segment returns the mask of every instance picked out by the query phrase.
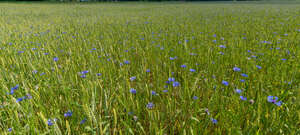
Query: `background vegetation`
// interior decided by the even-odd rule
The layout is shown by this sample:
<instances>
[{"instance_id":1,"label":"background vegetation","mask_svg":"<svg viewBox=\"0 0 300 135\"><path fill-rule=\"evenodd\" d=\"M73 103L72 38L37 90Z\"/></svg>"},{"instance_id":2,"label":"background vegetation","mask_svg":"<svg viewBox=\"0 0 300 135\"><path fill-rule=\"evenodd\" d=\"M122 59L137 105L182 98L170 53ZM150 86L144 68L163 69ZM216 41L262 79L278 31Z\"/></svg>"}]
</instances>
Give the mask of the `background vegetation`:
<instances>
[{"instance_id":1,"label":"background vegetation","mask_svg":"<svg viewBox=\"0 0 300 135\"><path fill-rule=\"evenodd\" d=\"M25 4L1 3L0 8L0 70L0 134L137 134L258 134L299 134L299 124L300 42L300 4L284 4L194 3L138 3L64 4L35 3Z\"/></svg>"}]
</instances>

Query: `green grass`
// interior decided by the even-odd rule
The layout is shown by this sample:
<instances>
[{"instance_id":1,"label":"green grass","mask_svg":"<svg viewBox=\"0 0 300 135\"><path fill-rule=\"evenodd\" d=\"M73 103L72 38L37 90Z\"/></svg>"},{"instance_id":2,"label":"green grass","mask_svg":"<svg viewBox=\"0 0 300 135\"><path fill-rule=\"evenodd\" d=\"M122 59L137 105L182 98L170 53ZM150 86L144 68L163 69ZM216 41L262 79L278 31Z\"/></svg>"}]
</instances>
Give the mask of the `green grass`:
<instances>
[{"instance_id":1,"label":"green grass","mask_svg":"<svg viewBox=\"0 0 300 135\"><path fill-rule=\"evenodd\" d=\"M0 134L140 134L195 134L300 134L300 108L299 104L300 76L300 4L255 4L236 3L232 4L192 3L97 3L90 4L0 3L0 10L0 83ZM283 103L280 107L267 101L268 96L277 96ZM175 87L165 82L172 76L181 86ZM72 117L63 117L69 109L73 112ZM11 88L19 84L19 89L10 94ZM80 72L89 70L85 78L81 78ZM151 110L146 107L150 101L155 105ZM47 121L54 118L58 119L50 126ZM234 67L238 67L242 70L238 72L232 71ZM236 93L234 89L243 89L241 94ZM131 88L136 89L136 94L129 93ZM240 95L247 97L246 101L240 100ZM229 82L228 87L222 84L223 80ZM17 98L26 97L23 101L17 102ZM84 118L88 120L83 124L79 124ZM137 77L133 82L129 79L133 76ZM244 78L240 73L244 73L249 76ZM212 123L211 118L216 119L217 123ZM155 91L157 95L152 95L150 91ZM25 94L30 94L32 98L28 98ZM130 64L123 64L126 59ZM197 72L189 72L193 68ZM58 58L57 63L52 59ZM258 70L257 65L263 67ZM187 67L181 68L184 63ZM226 49L219 46L225 45ZM194 96L199 97L195 101ZM169 59L176 56L174 60ZM145 71L150 68L150 72ZM101 72L101 76L96 75Z\"/></svg>"}]
</instances>

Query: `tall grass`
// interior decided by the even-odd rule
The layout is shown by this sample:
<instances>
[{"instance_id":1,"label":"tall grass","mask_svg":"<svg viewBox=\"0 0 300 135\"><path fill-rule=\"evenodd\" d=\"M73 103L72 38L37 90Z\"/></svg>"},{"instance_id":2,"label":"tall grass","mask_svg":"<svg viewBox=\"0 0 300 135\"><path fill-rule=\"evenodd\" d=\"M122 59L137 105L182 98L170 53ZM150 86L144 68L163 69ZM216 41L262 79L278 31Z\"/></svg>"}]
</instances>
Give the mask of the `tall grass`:
<instances>
[{"instance_id":1,"label":"tall grass","mask_svg":"<svg viewBox=\"0 0 300 135\"><path fill-rule=\"evenodd\" d=\"M7 134L171 134L299 134L299 124L300 42L300 4L248 4L169 3L77 4L22 4L0 3L0 39L1 43L0 58L0 95L0 134Z\"/></svg>"}]
</instances>

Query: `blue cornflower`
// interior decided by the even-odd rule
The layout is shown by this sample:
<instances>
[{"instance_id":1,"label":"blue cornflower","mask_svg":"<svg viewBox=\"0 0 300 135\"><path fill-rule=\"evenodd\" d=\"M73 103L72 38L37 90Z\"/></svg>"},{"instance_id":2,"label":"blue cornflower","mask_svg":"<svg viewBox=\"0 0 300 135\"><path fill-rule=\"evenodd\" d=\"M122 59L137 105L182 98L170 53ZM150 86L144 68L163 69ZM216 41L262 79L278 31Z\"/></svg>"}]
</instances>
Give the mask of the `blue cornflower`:
<instances>
[{"instance_id":1,"label":"blue cornflower","mask_svg":"<svg viewBox=\"0 0 300 135\"><path fill-rule=\"evenodd\" d=\"M168 90L163 90L164 93L168 92Z\"/></svg>"},{"instance_id":2,"label":"blue cornflower","mask_svg":"<svg viewBox=\"0 0 300 135\"><path fill-rule=\"evenodd\" d=\"M135 94L137 93L136 89L132 88L130 89L130 93Z\"/></svg>"},{"instance_id":3,"label":"blue cornflower","mask_svg":"<svg viewBox=\"0 0 300 135\"><path fill-rule=\"evenodd\" d=\"M130 64L130 61L126 60L125 59L124 64Z\"/></svg>"},{"instance_id":4,"label":"blue cornflower","mask_svg":"<svg viewBox=\"0 0 300 135\"><path fill-rule=\"evenodd\" d=\"M24 51L18 51L18 53L24 53Z\"/></svg>"},{"instance_id":5,"label":"blue cornflower","mask_svg":"<svg viewBox=\"0 0 300 135\"><path fill-rule=\"evenodd\" d=\"M81 120L80 124L84 124L87 120L85 117L83 120Z\"/></svg>"},{"instance_id":6,"label":"blue cornflower","mask_svg":"<svg viewBox=\"0 0 300 135\"><path fill-rule=\"evenodd\" d=\"M268 96L267 100L269 101L267 102L275 103L276 103L276 102L278 99L278 97L274 96Z\"/></svg>"},{"instance_id":7,"label":"blue cornflower","mask_svg":"<svg viewBox=\"0 0 300 135\"><path fill-rule=\"evenodd\" d=\"M123 64L124 63L120 62L120 66L123 66Z\"/></svg>"},{"instance_id":8,"label":"blue cornflower","mask_svg":"<svg viewBox=\"0 0 300 135\"><path fill-rule=\"evenodd\" d=\"M17 86L11 88L10 91L11 89L10 93L11 95L15 93L13 92L19 88L19 85L15 85Z\"/></svg>"},{"instance_id":9,"label":"blue cornflower","mask_svg":"<svg viewBox=\"0 0 300 135\"><path fill-rule=\"evenodd\" d=\"M81 74L86 74L90 72L87 70L83 71L82 70Z\"/></svg>"},{"instance_id":10,"label":"blue cornflower","mask_svg":"<svg viewBox=\"0 0 300 135\"><path fill-rule=\"evenodd\" d=\"M147 69L146 72L149 73L150 71L150 69Z\"/></svg>"},{"instance_id":11,"label":"blue cornflower","mask_svg":"<svg viewBox=\"0 0 300 135\"><path fill-rule=\"evenodd\" d=\"M228 82L223 80L222 83L223 85L228 86L230 84Z\"/></svg>"},{"instance_id":12,"label":"blue cornflower","mask_svg":"<svg viewBox=\"0 0 300 135\"><path fill-rule=\"evenodd\" d=\"M131 79L129 80L134 81L136 78L136 76L134 76L129 78Z\"/></svg>"},{"instance_id":13,"label":"blue cornflower","mask_svg":"<svg viewBox=\"0 0 300 135\"><path fill-rule=\"evenodd\" d=\"M240 79L240 82L245 82L245 80L244 79Z\"/></svg>"},{"instance_id":14,"label":"blue cornflower","mask_svg":"<svg viewBox=\"0 0 300 135\"><path fill-rule=\"evenodd\" d=\"M86 75L84 74L79 77L83 78L86 78Z\"/></svg>"},{"instance_id":15,"label":"blue cornflower","mask_svg":"<svg viewBox=\"0 0 300 135\"><path fill-rule=\"evenodd\" d=\"M186 68L188 66L184 65L181 65L181 68Z\"/></svg>"},{"instance_id":16,"label":"blue cornflower","mask_svg":"<svg viewBox=\"0 0 300 135\"><path fill-rule=\"evenodd\" d=\"M103 75L100 73L95 74L98 76L99 76Z\"/></svg>"},{"instance_id":17,"label":"blue cornflower","mask_svg":"<svg viewBox=\"0 0 300 135\"><path fill-rule=\"evenodd\" d=\"M65 114L64 112L64 117L71 117L72 115L72 113L69 109Z\"/></svg>"},{"instance_id":18,"label":"blue cornflower","mask_svg":"<svg viewBox=\"0 0 300 135\"><path fill-rule=\"evenodd\" d=\"M180 83L176 81L174 81L172 85L174 86L172 87L176 87L180 86Z\"/></svg>"},{"instance_id":19,"label":"blue cornflower","mask_svg":"<svg viewBox=\"0 0 300 135\"><path fill-rule=\"evenodd\" d=\"M44 72L39 75L42 76L46 74Z\"/></svg>"},{"instance_id":20,"label":"blue cornflower","mask_svg":"<svg viewBox=\"0 0 300 135\"><path fill-rule=\"evenodd\" d=\"M197 96L193 96L193 99L196 100L199 98Z\"/></svg>"},{"instance_id":21,"label":"blue cornflower","mask_svg":"<svg viewBox=\"0 0 300 135\"><path fill-rule=\"evenodd\" d=\"M224 45L219 45L220 48L226 48L226 46Z\"/></svg>"},{"instance_id":22,"label":"blue cornflower","mask_svg":"<svg viewBox=\"0 0 300 135\"><path fill-rule=\"evenodd\" d=\"M16 102L20 102L24 100L25 99L26 99L25 95L24 97L18 98L17 97Z\"/></svg>"},{"instance_id":23,"label":"blue cornflower","mask_svg":"<svg viewBox=\"0 0 300 135\"><path fill-rule=\"evenodd\" d=\"M55 117L53 120L49 119L48 120L47 122L48 126L52 126L54 123L54 121L55 123L57 119Z\"/></svg>"},{"instance_id":24,"label":"blue cornflower","mask_svg":"<svg viewBox=\"0 0 300 135\"><path fill-rule=\"evenodd\" d=\"M248 77L248 75L244 73L242 73L241 76L246 77Z\"/></svg>"},{"instance_id":25,"label":"blue cornflower","mask_svg":"<svg viewBox=\"0 0 300 135\"><path fill-rule=\"evenodd\" d=\"M240 96L240 99L244 101L248 100L247 99L246 97L242 96Z\"/></svg>"},{"instance_id":26,"label":"blue cornflower","mask_svg":"<svg viewBox=\"0 0 300 135\"><path fill-rule=\"evenodd\" d=\"M145 106L149 109L153 109L155 105L156 104L154 104L151 102L150 102Z\"/></svg>"},{"instance_id":27,"label":"blue cornflower","mask_svg":"<svg viewBox=\"0 0 300 135\"><path fill-rule=\"evenodd\" d=\"M12 128L8 128L8 132L11 132L12 130Z\"/></svg>"},{"instance_id":28,"label":"blue cornflower","mask_svg":"<svg viewBox=\"0 0 300 135\"><path fill-rule=\"evenodd\" d=\"M59 59L58 57L54 57L53 59L56 63Z\"/></svg>"},{"instance_id":29,"label":"blue cornflower","mask_svg":"<svg viewBox=\"0 0 300 135\"><path fill-rule=\"evenodd\" d=\"M235 92L239 94L243 91L240 89L235 89Z\"/></svg>"},{"instance_id":30,"label":"blue cornflower","mask_svg":"<svg viewBox=\"0 0 300 135\"><path fill-rule=\"evenodd\" d=\"M33 70L32 73L35 74L38 72L37 70Z\"/></svg>"},{"instance_id":31,"label":"blue cornflower","mask_svg":"<svg viewBox=\"0 0 300 135\"><path fill-rule=\"evenodd\" d=\"M190 72L196 72L196 70L194 69L190 69Z\"/></svg>"},{"instance_id":32,"label":"blue cornflower","mask_svg":"<svg viewBox=\"0 0 300 135\"><path fill-rule=\"evenodd\" d=\"M279 101L275 103L277 106L281 106L282 105L282 101Z\"/></svg>"},{"instance_id":33,"label":"blue cornflower","mask_svg":"<svg viewBox=\"0 0 300 135\"><path fill-rule=\"evenodd\" d=\"M256 65L256 68L261 69L262 67L258 65Z\"/></svg>"},{"instance_id":34,"label":"blue cornflower","mask_svg":"<svg viewBox=\"0 0 300 135\"><path fill-rule=\"evenodd\" d=\"M288 60L284 58L280 60L285 61Z\"/></svg>"},{"instance_id":35,"label":"blue cornflower","mask_svg":"<svg viewBox=\"0 0 300 135\"><path fill-rule=\"evenodd\" d=\"M44 55L48 55L50 53L44 53Z\"/></svg>"},{"instance_id":36,"label":"blue cornflower","mask_svg":"<svg viewBox=\"0 0 300 135\"><path fill-rule=\"evenodd\" d=\"M216 119L212 118L211 119L211 120L213 124L217 124L218 121Z\"/></svg>"},{"instance_id":37,"label":"blue cornflower","mask_svg":"<svg viewBox=\"0 0 300 135\"><path fill-rule=\"evenodd\" d=\"M169 82L174 82L175 80L175 78L171 77L169 78L168 79Z\"/></svg>"},{"instance_id":38,"label":"blue cornflower","mask_svg":"<svg viewBox=\"0 0 300 135\"><path fill-rule=\"evenodd\" d=\"M233 70L237 72L240 72L242 70L240 68L236 67L234 67Z\"/></svg>"},{"instance_id":39,"label":"blue cornflower","mask_svg":"<svg viewBox=\"0 0 300 135\"><path fill-rule=\"evenodd\" d=\"M156 95L156 92L155 91L151 91L151 95Z\"/></svg>"}]
</instances>

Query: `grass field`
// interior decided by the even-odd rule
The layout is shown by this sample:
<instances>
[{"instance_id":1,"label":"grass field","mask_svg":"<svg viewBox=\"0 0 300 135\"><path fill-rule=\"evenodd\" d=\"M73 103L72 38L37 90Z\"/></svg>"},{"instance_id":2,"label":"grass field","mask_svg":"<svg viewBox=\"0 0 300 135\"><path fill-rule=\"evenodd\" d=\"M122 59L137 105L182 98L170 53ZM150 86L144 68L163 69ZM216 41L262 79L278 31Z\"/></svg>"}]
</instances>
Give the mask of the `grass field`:
<instances>
[{"instance_id":1,"label":"grass field","mask_svg":"<svg viewBox=\"0 0 300 135\"><path fill-rule=\"evenodd\" d=\"M78 4L22 3L0 3L0 90L0 134L59 134L159 134L163 135L188 134L194 135L205 134L287 134L291 135L300 134L300 102L299 98L300 82L300 3L287 4L231 3L106 3Z\"/></svg>"}]
</instances>

